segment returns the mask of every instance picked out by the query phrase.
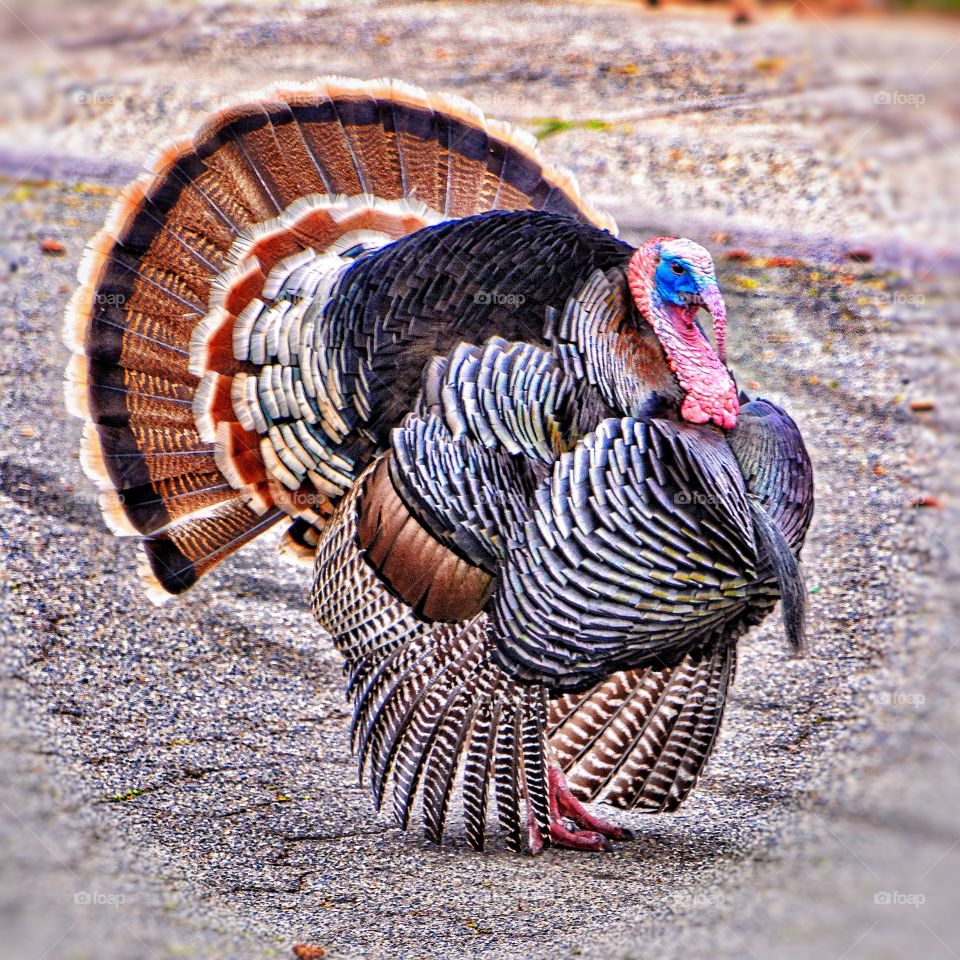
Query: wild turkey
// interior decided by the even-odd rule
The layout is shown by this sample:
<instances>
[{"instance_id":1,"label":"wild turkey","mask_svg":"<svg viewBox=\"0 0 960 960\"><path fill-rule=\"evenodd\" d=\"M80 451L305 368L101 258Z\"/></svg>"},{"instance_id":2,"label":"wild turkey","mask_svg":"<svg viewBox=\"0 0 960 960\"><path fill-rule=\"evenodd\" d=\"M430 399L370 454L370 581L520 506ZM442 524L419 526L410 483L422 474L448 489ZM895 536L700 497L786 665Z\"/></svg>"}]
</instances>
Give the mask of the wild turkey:
<instances>
[{"instance_id":1,"label":"wild turkey","mask_svg":"<svg viewBox=\"0 0 960 960\"><path fill-rule=\"evenodd\" d=\"M812 469L796 425L773 403L739 394L725 365L725 309L709 254L692 241L654 237L635 249L615 238L613 221L584 203L569 175L545 165L528 136L484 118L473 105L397 83L324 79L303 87L275 87L257 100L217 113L193 137L162 150L151 171L124 191L85 256L66 322L68 406L85 421L81 462L101 488L104 519L114 533L142 537L146 586L154 600L182 592L223 559L282 519L292 519L281 549L314 563L313 611L345 657L355 745L379 807L392 781L396 818L406 828L418 795L428 836L440 842L452 796L459 791L468 842L484 847L490 792L509 847L557 844L595 850L627 834L586 811L583 800L654 812L676 808L693 786L716 738L740 637L782 598L789 639L801 645L804 597L797 560L812 513ZM716 350L694 318L700 306L712 314Z\"/></svg>"}]
</instances>

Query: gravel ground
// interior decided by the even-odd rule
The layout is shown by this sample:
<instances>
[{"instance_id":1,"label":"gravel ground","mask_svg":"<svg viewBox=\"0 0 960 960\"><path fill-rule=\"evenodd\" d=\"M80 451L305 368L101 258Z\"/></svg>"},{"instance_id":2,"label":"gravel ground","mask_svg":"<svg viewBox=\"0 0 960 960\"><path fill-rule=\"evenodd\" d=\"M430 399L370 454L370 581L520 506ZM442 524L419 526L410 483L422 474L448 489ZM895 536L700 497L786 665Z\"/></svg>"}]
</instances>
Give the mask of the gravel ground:
<instances>
[{"instance_id":1,"label":"gravel ground","mask_svg":"<svg viewBox=\"0 0 960 960\"><path fill-rule=\"evenodd\" d=\"M789 23L778 18L741 30L701 13L650 14L629 5L421 4L147 4L17 5L0 31L0 583L0 924L0 958L290 958L295 943L321 944L333 958L691 957L948 958L960 953L955 887L960 866L960 742L956 519L958 338L956 223L959 174L956 32L942 23ZM107 535L75 455L80 429L62 410L60 318L85 241L99 225L117 188L156 143L192 126L221 96L279 79L306 79L319 72L395 76L473 97L487 111L545 134L544 151L575 170L590 194L612 208L631 239L659 231L692 236L715 250L732 320L731 361L742 383L788 406L802 427L817 469L818 510L805 555L812 604L811 651L789 660L776 616L747 641L721 740L701 785L680 812L659 818L625 817L640 838L610 855L473 853L457 835L442 851L372 815L348 751L339 662L308 616L306 575L276 562L269 542L244 550L184 599L155 610L137 590L133 546ZM64 244L62 256L40 250L49 239Z\"/></svg>"}]
</instances>

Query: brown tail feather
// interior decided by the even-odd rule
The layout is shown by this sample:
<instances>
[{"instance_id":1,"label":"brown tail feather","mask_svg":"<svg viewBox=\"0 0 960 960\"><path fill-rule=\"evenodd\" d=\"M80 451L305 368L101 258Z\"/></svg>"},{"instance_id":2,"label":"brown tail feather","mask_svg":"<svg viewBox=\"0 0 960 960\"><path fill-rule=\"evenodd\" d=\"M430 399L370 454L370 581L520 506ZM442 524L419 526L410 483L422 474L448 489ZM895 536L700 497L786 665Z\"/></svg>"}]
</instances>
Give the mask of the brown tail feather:
<instances>
[{"instance_id":1,"label":"brown tail feather","mask_svg":"<svg viewBox=\"0 0 960 960\"><path fill-rule=\"evenodd\" d=\"M168 593L180 593L187 589L222 559L265 531L285 515L280 511L273 508L262 516L255 513L243 502L234 499L217 506L201 517L196 517L174 525L166 532L146 539L143 544L149 568L140 570L151 594L158 590Z\"/></svg>"},{"instance_id":2,"label":"brown tail feather","mask_svg":"<svg viewBox=\"0 0 960 960\"><path fill-rule=\"evenodd\" d=\"M262 98L214 114L191 139L163 148L149 172L125 189L82 259L79 288L67 312L64 338L75 354L66 373L69 410L87 421L82 462L103 491L100 505L113 531L146 538L152 594L178 593L285 512L318 524L333 508L321 489L300 500L289 493L290 477L279 463L264 463L249 428L236 413L232 378L256 368L236 355L236 324L245 307L261 296L272 268L303 249L328 250L347 234L395 239L435 221L497 209L548 209L613 229L612 221L583 203L570 176L542 163L529 137L485 118L475 107L457 98L431 95L397 81L360 82L328 77L305 86L273 87ZM287 542L305 553L311 545L294 535ZM297 505L305 499L319 505L305 513ZM328 493L336 498L337 477Z\"/></svg>"},{"instance_id":3,"label":"brown tail feather","mask_svg":"<svg viewBox=\"0 0 960 960\"><path fill-rule=\"evenodd\" d=\"M653 812L675 810L695 784L711 752L721 722L727 691L735 669L735 646L724 643L713 643L688 653L676 666L618 672L583 694L563 696L551 704L549 731L550 745L574 793L583 801L603 801L618 807Z\"/></svg>"}]
</instances>

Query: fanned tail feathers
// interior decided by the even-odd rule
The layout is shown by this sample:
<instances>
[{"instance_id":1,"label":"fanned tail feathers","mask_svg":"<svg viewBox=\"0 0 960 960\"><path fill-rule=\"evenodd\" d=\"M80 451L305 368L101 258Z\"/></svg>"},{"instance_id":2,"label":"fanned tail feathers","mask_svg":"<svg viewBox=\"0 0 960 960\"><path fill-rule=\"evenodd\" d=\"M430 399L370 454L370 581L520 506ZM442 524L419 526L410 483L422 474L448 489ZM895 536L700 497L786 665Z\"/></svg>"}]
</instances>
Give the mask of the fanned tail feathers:
<instances>
[{"instance_id":1,"label":"fanned tail feathers","mask_svg":"<svg viewBox=\"0 0 960 960\"><path fill-rule=\"evenodd\" d=\"M299 476L294 470L306 439L290 433L266 443L244 412L253 374L271 355L257 352L255 322L281 293L279 281L303 265L302 255L350 256L438 221L496 209L543 209L614 228L610 218L584 204L570 175L545 165L528 136L490 120L460 98L431 95L400 82L322 78L307 85L275 85L253 101L217 112L192 138L163 147L149 171L123 191L81 261L78 289L66 313L64 338L73 353L64 385L68 409L85 421L81 457L84 468L101 489L101 508L108 527L118 535L142 537L146 554L145 579L155 600L187 589L205 572L288 513L321 528L344 488L342 473ZM313 544L300 525L285 542L291 553L308 553ZM328 405L330 434L337 436L336 403ZM283 405L282 383L274 396Z\"/></svg>"}]
</instances>

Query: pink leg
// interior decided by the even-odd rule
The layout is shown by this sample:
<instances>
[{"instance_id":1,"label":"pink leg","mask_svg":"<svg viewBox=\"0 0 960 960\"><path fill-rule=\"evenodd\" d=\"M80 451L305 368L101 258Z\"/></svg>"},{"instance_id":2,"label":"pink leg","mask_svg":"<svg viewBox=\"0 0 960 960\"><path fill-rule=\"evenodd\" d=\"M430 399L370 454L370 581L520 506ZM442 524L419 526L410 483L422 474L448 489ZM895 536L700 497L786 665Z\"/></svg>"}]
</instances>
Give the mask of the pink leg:
<instances>
[{"instance_id":1,"label":"pink leg","mask_svg":"<svg viewBox=\"0 0 960 960\"><path fill-rule=\"evenodd\" d=\"M624 828L618 827L592 814L570 791L563 773L558 766L551 764L548 769L550 811L551 815L550 840L553 845L574 849L597 852L610 850L609 840L628 840L633 838L632 832ZM543 838L528 811L528 834L531 852L537 854L544 847ZM564 820L571 820L575 825L575 829L568 828Z\"/></svg>"}]
</instances>

